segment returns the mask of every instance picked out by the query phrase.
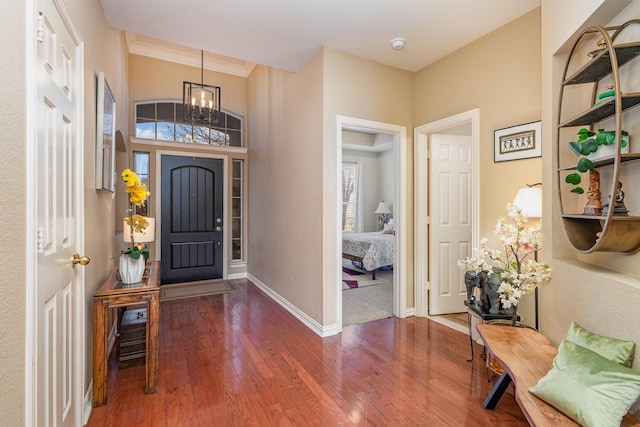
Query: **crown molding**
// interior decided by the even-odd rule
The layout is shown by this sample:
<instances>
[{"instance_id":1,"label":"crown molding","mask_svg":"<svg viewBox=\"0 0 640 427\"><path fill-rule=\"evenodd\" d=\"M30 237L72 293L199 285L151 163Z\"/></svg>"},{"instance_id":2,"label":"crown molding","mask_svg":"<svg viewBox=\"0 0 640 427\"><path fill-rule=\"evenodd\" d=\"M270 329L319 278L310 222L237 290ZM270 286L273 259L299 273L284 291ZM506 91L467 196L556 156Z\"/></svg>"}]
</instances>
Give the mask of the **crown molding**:
<instances>
[{"instance_id":1,"label":"crown molding","mask_svg":"<svg viewBox=\"0 0 640 427\"><path fill-rule=\"evenodd\" d=\"M201 68L201 59L200 50L170 43L128 32L124 32L129 52L138 55L194 67ZM204 68L208 70L247 78L257 64L221 55L205 52L204 55Z\"/></svg>"}]
</instances>

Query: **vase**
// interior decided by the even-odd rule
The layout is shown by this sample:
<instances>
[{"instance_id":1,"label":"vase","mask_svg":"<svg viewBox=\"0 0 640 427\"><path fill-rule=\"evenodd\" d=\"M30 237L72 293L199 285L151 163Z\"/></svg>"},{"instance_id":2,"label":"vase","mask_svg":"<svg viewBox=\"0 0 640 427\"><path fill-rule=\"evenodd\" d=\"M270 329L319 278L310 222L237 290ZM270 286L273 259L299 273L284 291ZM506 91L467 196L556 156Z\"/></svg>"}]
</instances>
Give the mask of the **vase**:
<instances>
[{"instance_id":1,"label":"vase","mask_svg":"<svg viewBox=\"0 0 640 427\"><path fill-rule=\"evenodd\" d=\"M606 157L612 157L616 155L617 149L617 144L611 144L609 145L602 145L598 146L598 150L594 153L589 154L588 158L593 161L599 160ZM620 149L621 154L625 154L630 152L630 136L628 136L623 139L627 140L627 145Z\"/></svg>"},{"instance_id":2,"label":"vase","mask_svg":"<svg viewBox=\"0 0 640 427\"><path fill-rule=\"evenodd\" d=\"M121 281L125 284L133 284L141 282L145 269L145 260L143 256L141 256L137 259L135 259L126 254L120 255L119 264L119 272Z\"/></svg>"}]
</instances>

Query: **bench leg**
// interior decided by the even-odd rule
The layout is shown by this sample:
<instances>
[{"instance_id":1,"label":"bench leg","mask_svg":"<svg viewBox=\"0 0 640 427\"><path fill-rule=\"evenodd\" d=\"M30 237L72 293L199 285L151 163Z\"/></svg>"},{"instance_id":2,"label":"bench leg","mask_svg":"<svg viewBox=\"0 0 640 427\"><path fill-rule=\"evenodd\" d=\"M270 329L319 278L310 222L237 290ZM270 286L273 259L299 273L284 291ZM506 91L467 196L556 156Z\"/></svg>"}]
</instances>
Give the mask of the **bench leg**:
<instances>
[{"instance_id":1,"label":"bench leg","mask_svg":"<svg viewBox=\"0 0 640 427\"><path fill-rule=\"evenodd\" d=\"M489 395L485 401L483 405L483 409L494 409L500 399L512 381L510 377L505 370L497 381Z\"/></svg>"}]
</instances>

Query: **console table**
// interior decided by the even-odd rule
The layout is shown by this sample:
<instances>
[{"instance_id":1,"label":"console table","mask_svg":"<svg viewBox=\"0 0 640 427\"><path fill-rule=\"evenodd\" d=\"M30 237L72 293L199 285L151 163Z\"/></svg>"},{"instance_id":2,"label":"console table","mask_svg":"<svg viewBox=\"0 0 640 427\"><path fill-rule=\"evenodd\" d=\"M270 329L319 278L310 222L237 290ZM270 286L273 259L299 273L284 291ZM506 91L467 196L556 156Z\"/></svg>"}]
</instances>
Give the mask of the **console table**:
<instances>
[{"instance_id":1,"label":"console table","mask_svg":"<svg viewBox=\"0 0 640 427\"><path fill-rule=\"evenodd\" d=\"M140 283L126 285L119 280L117 268L101 285L93 297L93 407L105 405L107 398L108 358L109 309L130 306L145 305L147 310L146 345L146 376L145 393L149 394L157 392L158 384L158 348L160 261L148 262L143 278Z\"/></svg>"}]
</instances>

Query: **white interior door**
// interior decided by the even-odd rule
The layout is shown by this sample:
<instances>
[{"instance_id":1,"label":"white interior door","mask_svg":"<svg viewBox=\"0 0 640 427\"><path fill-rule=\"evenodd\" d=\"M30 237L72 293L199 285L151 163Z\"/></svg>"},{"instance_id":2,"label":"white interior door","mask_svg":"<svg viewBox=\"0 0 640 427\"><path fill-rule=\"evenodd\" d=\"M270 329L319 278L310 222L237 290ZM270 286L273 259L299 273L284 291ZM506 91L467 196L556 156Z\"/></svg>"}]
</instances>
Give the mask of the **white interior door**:
<instances>
[{"instance_id":1,"label":"white interior door","mask_svg":"<svg viewBox=\"0 0 640 427\"><path fill-rule=\"evenodd\" d=\"M431 134L431 145L429 208L431 220L429 240L430 270L429 314L434 315L461 312L465 311L466 288L463 280L464 272L457 265L457 261L470 253L472 237L472 150L471 146L472 138L468 136Z\"/></svg>"},{"instance_id":2,"label":"white interior door","mask_svg":"<svg viewBox=\"0 0 640 427\"><path fill-rule=\"evenodd\" d=\"M36 82L36 133L35 146L36 158L35 177L37 217L38 248L35 288L35 338L33 359L35 363L35 372L33 396L34 426L81 426L83 356L81 350L84 320L82 311L84 289L82 267L73 263L74 253L82 253L83 245L82 222L82 191L83 173L81 159L81 104L82 96L80 44L68 25L69 21L62 4L54 0L42 0L37 2L40 18L35 76Z\"/></svg>"}]
</instances>

